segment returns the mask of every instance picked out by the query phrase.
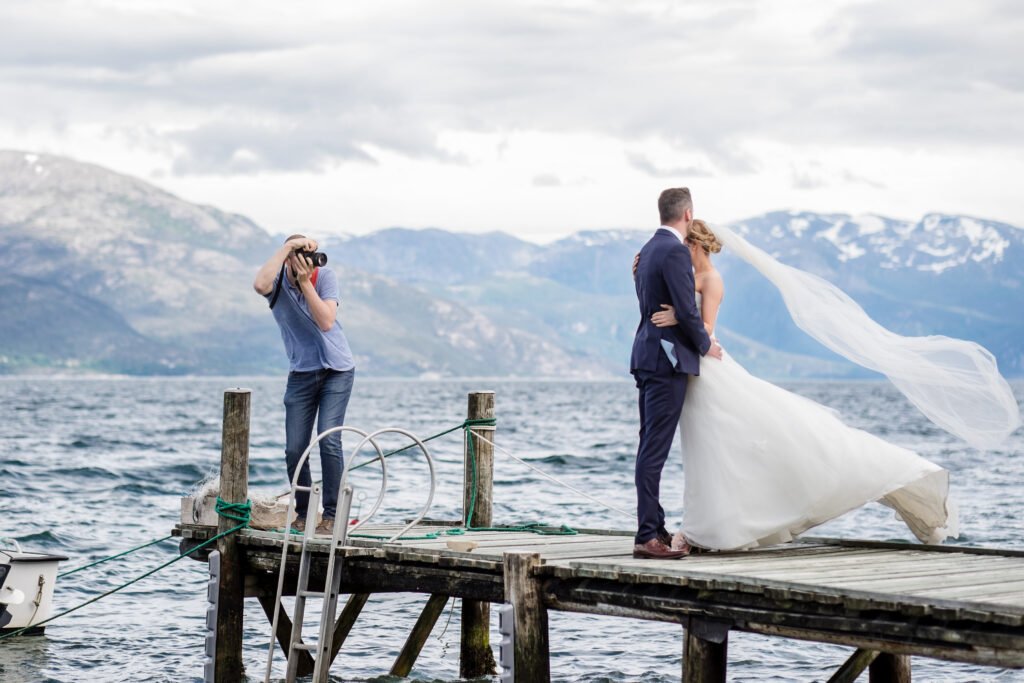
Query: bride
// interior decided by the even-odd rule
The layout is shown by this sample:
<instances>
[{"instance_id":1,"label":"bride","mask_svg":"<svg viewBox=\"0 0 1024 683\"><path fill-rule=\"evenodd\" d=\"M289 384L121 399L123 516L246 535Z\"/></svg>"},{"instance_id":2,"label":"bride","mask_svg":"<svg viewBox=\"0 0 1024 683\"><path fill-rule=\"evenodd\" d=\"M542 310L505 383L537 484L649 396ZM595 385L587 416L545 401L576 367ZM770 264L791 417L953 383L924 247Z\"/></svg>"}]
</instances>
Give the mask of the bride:
<instances>
[{"instance_id":1,"label":"bride","mask_svg":"<svg viewBox=\"0 0 1024 683\"><path fill-rule=\"evenodd\" d=\"M915 453L845 424L835 411L751 375L726 353L721 361L702 360L699 375L690 377L680 423L685 479L684 490L685 512L682 528L673 538L672 549L742 549L790 541L794 536L874 500L893 508L920 541L934 544L958 535L957 511L949 496L949 472ZM886 375L933 421L977 446L992 446L1019 425L1019 412L1011 390L996 369L991 355L978 345L944 337L909 338L896 335L875 324L854 301L826 281L778 262L725 227L717 235L701 220L692 221L686 241L692 256L698 307L706 328L712 337L725 286L710 257L725 245L761 271L779 288L795 321L801 328L841 355ZM674 309L667 305L651 319L659 328L676 324Z\"/></svg>"}]
</instances>

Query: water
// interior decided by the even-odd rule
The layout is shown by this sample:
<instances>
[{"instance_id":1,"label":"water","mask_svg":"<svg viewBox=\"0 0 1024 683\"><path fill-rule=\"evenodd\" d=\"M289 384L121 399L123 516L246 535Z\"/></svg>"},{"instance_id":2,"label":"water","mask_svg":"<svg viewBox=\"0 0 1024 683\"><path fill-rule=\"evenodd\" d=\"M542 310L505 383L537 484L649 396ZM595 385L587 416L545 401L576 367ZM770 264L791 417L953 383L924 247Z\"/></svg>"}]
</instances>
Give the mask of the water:
<instances>
[{"instance_id":1,"label":"water","mask_svg":"<svg viewBox=\"0 0 1024 683\"><path fill-rule=\"evenodd\" d=\"M253 389L250 486L271 493L284 489L282 379L5 378L0 383L0 535L16 537L25 547L70 555L64 570L167 534L178 519L179 498L218 466L223 389L240 385ZM496 389L500 444L544 469L620 508L633 508L632 463L636 446L635 391L629 382L546 383L542 382L383 381L358 377L347 422L361 427L404 426L423 436L435 433L464 419L467 391ZM204 564L184 559L160 573L50 625L45 636L0 641L0 681L201 681L206 577ZM1014 548L1024 544L1020 519L1024 509L1024 433L1018 430L1005 450L978 454L932 426L884 383L800 383L790 388L842 411L848 421L915 450L952 471L954 492L961 505L962 543ZM551 612L549 620L554 681L678 681L681 668L681 629L667 624ZM495 519L504 522L541 520L582 526L629 528L630 520L569 494L500 454L496 456ZM334 667L336 681L373 680L388 670L425 601L425 596L378 595L371 598ZM730 681L813 681L826 679L851 652L844 648L733 633L729 645ZM176 554L176 543L167 542L98 568L60 579L55 600L59 611L143 573ZM445 611L411 675L418 680L458 681L459 610ZM912 540L909 531L885 508L872 504L816 530L816 534L859 538ZM432 517L459 518L461 495L461 443L458 432L431 444L439 460L439 488ZM388 468L393 480L382 521L397 521L411 515L423 501L426 465L409 458ZM915 678L922 681L1024 681L1024 673L914 658ZM261 680L270 628L256 600L246 601L246 665L253 680ZM665 470L665 504L671 515L679 514L679 500L671 495L672 482L680 482L681 466L677 457ZM357 489L374 496L376 482L367 467L356 481ZM315 609L307 622L310 634L317 617Z\"/></svg>"}]
</instances>

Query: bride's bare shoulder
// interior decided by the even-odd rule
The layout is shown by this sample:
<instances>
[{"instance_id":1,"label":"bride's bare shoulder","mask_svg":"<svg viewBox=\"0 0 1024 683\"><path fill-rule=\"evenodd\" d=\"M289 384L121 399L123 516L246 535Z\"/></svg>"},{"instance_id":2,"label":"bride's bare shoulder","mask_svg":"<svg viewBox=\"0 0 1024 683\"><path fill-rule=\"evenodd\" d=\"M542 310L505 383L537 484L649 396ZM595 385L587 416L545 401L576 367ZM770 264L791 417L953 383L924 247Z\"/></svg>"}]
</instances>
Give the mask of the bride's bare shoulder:
<instances>
[{"instance_id":1,"label":"bride's bare shoulder","mask_svg":"<svg viewBox=\"0 0 1024 683\"><path fill-rule=\"evenodd\" d=\"M717 269L712 268L696 276L696 283L699 289L709 286L721 289L724 285L723 278Z\"/></svg>"}]
</instances>

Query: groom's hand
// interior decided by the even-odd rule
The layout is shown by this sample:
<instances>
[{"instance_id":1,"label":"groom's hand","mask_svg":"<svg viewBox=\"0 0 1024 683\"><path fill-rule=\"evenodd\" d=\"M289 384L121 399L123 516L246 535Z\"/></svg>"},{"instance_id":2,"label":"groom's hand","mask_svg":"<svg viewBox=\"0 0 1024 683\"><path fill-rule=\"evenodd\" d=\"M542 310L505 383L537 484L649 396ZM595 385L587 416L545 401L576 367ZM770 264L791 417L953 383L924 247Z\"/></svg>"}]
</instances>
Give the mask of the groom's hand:
<instances>
[{"instance_id":1,"label":"groom's hand","mask_svg":"<svg viewBox=\"0 0 1024 683\"><path fill-rule=\"evenodd\" d=\"M723 350L716 339L712 338L712 343L706 355L706 356L714 358L722 361L723 355Z\"/></svg>"}]
</instances>

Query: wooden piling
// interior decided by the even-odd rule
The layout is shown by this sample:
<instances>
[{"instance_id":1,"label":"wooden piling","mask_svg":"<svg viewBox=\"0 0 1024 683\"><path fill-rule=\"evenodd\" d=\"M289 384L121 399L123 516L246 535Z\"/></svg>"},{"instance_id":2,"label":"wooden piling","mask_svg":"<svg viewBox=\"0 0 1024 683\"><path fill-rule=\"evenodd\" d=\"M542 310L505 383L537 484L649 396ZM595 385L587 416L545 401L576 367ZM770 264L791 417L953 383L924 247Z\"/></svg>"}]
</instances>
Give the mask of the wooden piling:
<instances>
[{"instance_id":1,"label":"wooden piling","mask_svg":"<svg viewBox=\"0 0 1024 683\"><path fill-rule=\"evenodd\" d=\"M697 619L689 619L686 624L683 655L683 683L725 683L727 667L727 628L720 628Z\"/></svg>"},{"instance_id":2,"label":"wooden piling","mask_svg":"<svg viewBox=\"0 0 1024 683\"><path fill-rule=\"evenodd\" d=\"M474 462L470 460L470 450L467 443L464 456L464 514L468 515L472 505L472 517L463 520L468 526L483 527L492 526L493 494L493 445L473 437L472 432L478 432L490 440L494 441L494 427L472 428L468 439L473 439ZM496 664L490 645L490 603L473 600L462 600L460 659L460 677L468 679L496 674ZM493 391L469 393L467 415L469 419L493 419L495 415L495 396ZM476 475L474 479L474 464Z\"/></svg>"},{"instance_id":3,"label":"wooden piling","mask_svg":"<svg viewBox=\"0 0 1024 683\"><path fill-rule=\"evenodd\" d=\"M909 655L897 655L883 652L869 665L869 683L911 683L911 660Z\"/></svg>"},{"instance_id":4,"label":"wooden piling","mask_svg":"<svg viewBox=\"0 0 1024 683\"><path fill-rule=\"evenodd\" d=\"M217 547L221 555L214 678L217 683L226 683L243 680L242 645L244 602L244 557L235 534L230 534L218 540ZM250 391L246 389L233 389L224 392L220 484L220 498L228 503L243 503L247 501L250 414ZM218 534L227 531L239 523L221 515L218 520Z\"/></svg>"},{"instance_id":5,"label":"wooden piling","mask_svg":"<svg viewBox=\"0 0 1024 683\"><path fill-rule=\"evenodd\" d=\"M534 575L534 568L541 566L541 556L537 553L526 553L506 552L503 558L503 573L506 602L513 606L514 635L514 680L518 683L542 683L550 680L548 625L547 609L543 602L539 581Z\"/></svg>"}]
</instances>

